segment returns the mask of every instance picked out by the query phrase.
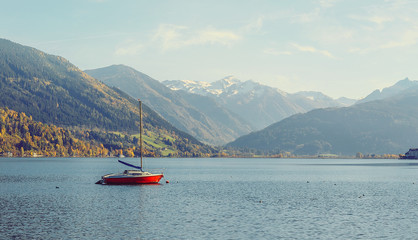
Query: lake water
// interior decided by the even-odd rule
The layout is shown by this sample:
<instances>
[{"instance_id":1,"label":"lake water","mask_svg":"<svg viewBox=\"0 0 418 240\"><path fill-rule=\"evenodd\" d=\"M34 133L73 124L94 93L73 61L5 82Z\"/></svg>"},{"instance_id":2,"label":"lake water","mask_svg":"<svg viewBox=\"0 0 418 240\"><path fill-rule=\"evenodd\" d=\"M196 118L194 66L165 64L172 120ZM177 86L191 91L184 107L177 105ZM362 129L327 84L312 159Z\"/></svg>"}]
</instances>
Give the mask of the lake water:
<instances>
[{"instance_id":1,"label":"lake water","mask_svg":"<svg viewBox=\"0 0 418 240\"><path fill-rule=\"evenodd\" d=\"M418 161L404 160L308 159L146 159L147 168L165 168L165 177L159 185L116 186L94 184L103 174L123 171L125 167L112 158L40 158L34 159L0 158L0 239L376 239L414 239L418 237ZM124 159L134 164L137 159Z\"/></svg>"}]
</instances>

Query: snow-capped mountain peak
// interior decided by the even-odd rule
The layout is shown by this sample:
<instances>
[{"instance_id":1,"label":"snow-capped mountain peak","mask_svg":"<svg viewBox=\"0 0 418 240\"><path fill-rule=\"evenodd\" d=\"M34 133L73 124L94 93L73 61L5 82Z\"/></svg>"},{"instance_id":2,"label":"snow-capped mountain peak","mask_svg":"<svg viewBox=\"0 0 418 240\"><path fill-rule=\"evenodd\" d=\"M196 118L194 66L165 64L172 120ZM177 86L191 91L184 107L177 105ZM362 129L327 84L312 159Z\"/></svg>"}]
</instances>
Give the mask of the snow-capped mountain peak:
<instances>
[{"instance_id":1,"label":"snow-capped mountain peak","mask_svg":"<svg viewBox=\"0 0 418 240\"><path fill-rule=\"evenodd\" d=\"M236 78L235 77L231 75L232 76L228 76L218 81L214 82L213 86L218 85L217 88L221 88L225 89L235 84L238 84L242 82Z\"/></svg>"},{"instance_id":2,"label":"snow-capped mountain peak","mask_svg":"<svg viewBox=\"0 0 418 240\"><path fill-rule=\"evenodd\" d=\"M193 93L203 95L213 95L218 96L222 94L233 92L237 93L236 86L241 84L242 82L233 76L228 76L220 80L210 83L201 81L181 80L167 80L163 82L166 86L173 90L184 90Z\"/></svg>"},{"instance_id":3,"label":"snow-capped mountain peak","mask_svg":"<svg viewBox=\"0 0 418 240\"><path fill-rule=\"evenodd\" d=\"M209 88L211 84L207 82L200 81L186 80L167 80L162 83L164 84L169 88L176 91L179 90L183 90L188 92L197 94L201 95L205 95L206 91L203 89L205 89Z\"/></svg>"},{"instance_id":4,"label":"snow-capped mountain peak","mask_svg":"<svg viewBox=\"0 0 418 240\"><path fill-rule=\"evenodd\" d=\"M168 80L163 82L166 86L173 90L184 90L189 92L198 94L203 95L228 96L240 94L246 94L252 91L257 95L261 94L266 88L270 88L272 87L265 86L251 80L243 82L233 76L228 76L217 81L211 83L198 81L184 80ZM281 94L283 92L277 91Z\"/></svg>"},{"instance_id":5,"label":"snow-capped mountain peak","mask_svg":"<svg viewBox=\"0 0 418 240\"><path fill-rule=\"evenodd\" d=\"M254 124L256 129L260 129L291 115L296 113L305 112L317 108L324 107L339 106L339 103L321 93L313 92L304 92L296 94L290 94L273 87L267 86L251 80L241 81L233 76L228 76L217 81L211 83L195 81L164 81L163 83L168 87L174 90L182 90L201 95L213 97L219 104L224 105L228 109Z\"/></svg>"}]
</instances>

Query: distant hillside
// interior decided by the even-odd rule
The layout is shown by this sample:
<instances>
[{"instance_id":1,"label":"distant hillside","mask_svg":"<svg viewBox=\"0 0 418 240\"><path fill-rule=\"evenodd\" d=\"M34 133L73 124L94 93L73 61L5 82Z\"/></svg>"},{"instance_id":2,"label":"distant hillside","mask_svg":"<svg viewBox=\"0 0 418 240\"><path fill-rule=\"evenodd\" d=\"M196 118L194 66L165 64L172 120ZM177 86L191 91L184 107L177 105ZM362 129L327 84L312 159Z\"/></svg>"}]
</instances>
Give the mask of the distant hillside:
<instances>
[{"instance_id":1,"label":"distant hillside","mask_svg":"<svg viewBox=\"0 0 418 240\"><path fill-rule=\"evenodd\" d=\"M335 100L338 101L341 105L346 107L354 105L357 101L356 99L353 99L345 97L341 97Z\"/></svg>"},{"instance_id":2,"label":"distant hillside","mask_svg":"<svg viewBox=\"0 0 418 240\"><path fill-rule=\"evenodd\" d=\"M25 113L32 116L34 120L63 127L74 127L107 131L116 131L131 134L138 133L139 124L138 101L116 88L111 88L86 74L62 57L50 55L30 47L23 46L0 38L0 107L7 107L16 111ZM188 134L178 130L148 107L144 105L144 123L145 129L158 135L165 134L171 138L176 139L178 143L185 142L190 146L194 144L203 148L207 147Z\"/></svg>"},{"instance_id":3,"label":"distant hillside","mask_svg":"<svg viewBox=\"0 0 418 240\"><path fill-rule=\"evenodd\" d=\"M382 99L391 97L396 95L403 91L408 90L406 89L418 88L418 81L408 80L410 79L406 78L405 79L398 81L395 85L385 88L381 91L378 89L374 91L370 94L364 98L358 101L357 103L362 103L376 100L380 100Z\"/></svg>"},{"instance_id":4,"label":"distant hillside","mask_svg":"<svg viewBox=\"0 0 418 240\"><path fill-rule=\"evenodd\" d=\"M356 101L356 100L343 97L336 99L334 99L320 92L308 91L303 91L288 95L291 100L305 109L309 110L317 108L340 107L345 107L353 105Z\"/></svg>"},{"instance_id":5,"label":"distant hillside","mask_svg":"<svg viewBox=\"0 0 418 240\"><path fill-rule=\"evenodd\" d=\"M206 82L186 80L169 80L162 82L167 86L173 90L183 90L188 92L210 97L216 100L222 106L239 115L241 118L245 119L257 129L261 129L273 123L297 113L302 113L317 108L340 106L345 106L339 102L320 93L314 92L302 92L294 94L290 94L282 91L250 80L243 82L231 76L211 83Z\"/></svg>"},{"instance_id":6,"label":"distant hillside","mask_svg":"<svg viewBox=\"0 0 418 240\"><path fill-rule=\"evenodd\" d=\"M118 88L135 98L139 98L176 127L191 134L201 141L216 145L221 145L233 140L241 135L248 134L253 128L244 120L235 114L225 108L221 107L219 103L208 97L182 92L173 91L158 81L132 68L122 65L115 65L107 67L91 70L86 70L85 72L110 86Z\"/></svg>"},{"instance_id":7,"label":"distant hillside","mask_svg":"<svg viewBox=\"0 0 418 240\"><path fill-rule=\"evenodd\" d=\"M418 89L410 89L390 98L355 105L351 107L339 108L317 109L304 114L298 114L285 119L257 132L239 138L228 145L232 147L249 148L271 153L278 153L282 151L287 151L297 154L311 154L330 153L348 155L354 155L358 152L365 153L386 154L397 154L406 152L409 147L418 147Z\"/></svg>"}]
</instances>

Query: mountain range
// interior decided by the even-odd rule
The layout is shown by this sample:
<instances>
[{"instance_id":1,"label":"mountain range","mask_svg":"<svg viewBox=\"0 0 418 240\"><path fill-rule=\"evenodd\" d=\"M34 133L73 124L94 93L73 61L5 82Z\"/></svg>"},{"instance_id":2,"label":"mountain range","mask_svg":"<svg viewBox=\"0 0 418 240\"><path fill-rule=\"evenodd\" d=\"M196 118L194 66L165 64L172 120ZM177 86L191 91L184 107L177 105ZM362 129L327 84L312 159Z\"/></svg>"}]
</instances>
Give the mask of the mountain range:
<instances>
[{"instance_id":1,"label":"mountain range","mask_svg":"<svg viewBox=\"0 0 418 240\"><path fill-rule=\"evenodd\" d=\"M139 98L168 121L178 128L194 136L201 141L215 145L222 145L250 132L255 129L249 123L231 111L223 107L213 99L208 97L184 92L173 91L160 82L130 67L122 65L111 65L113 66L90 70L85 70L85 72L108 85L115 87L127 93L134 98Z\"/></svg>"},{"instance_id":2,"label":"mountain range","mask_svg":"<svg viewBox=\"0 0 418 240\"><path fill-rule=\"evenodd\" d=\"M131 135L139 132L139 113L137 100L117 88L111 88L82 71L67 60L59 56L51 55L30 47L25 46L0 38L0 107L6 107L31 116L34 120L49 124L54 124L61 127L71 128L94 129L101 131L119 132ZM143 108L144 116L144 128L152 135L159 136L177 143L184 143L189 146L195 145L202 149L208 148L190 135L177 129L145 104ZM182 150L186 149L182 144Z\"/></svg>"},{"instance_id":3,"label":"mountain range","mask_svg":"<svg viewBox=\"0 0 418 240\"><path fill-rule=\"evenodd\" d=\"M211 83L181 80L175 80L160 82L132 68L122 65L113 65L105 68L82 71L63 57L51 55L30 47L25 46L0 38L0 108L9 109L22 113L26 113L30 120L72 129L88 129L81 131L80 137L89 141L96 136L98 140L109 139L108 133L117 134L117 139L125 139L133 152L134 146L129 136L138 132L138 101L134 98L139 98L145 103L144 110L147 146L156 150L163 149L162 142L187 156L200 156L203 151L207 157L216 150L198 141L219 145L229 142L227 148L255 151L265 154L275 154L285 152L300 155L311 155L325 153L345 155L353 155L359 152L380 154L384 153L399 154L418 144L418 81L412 81L407 78L390 87L375 91L353 105L354 100L341 98L336 100L317 92L302 92L291 94L250 80L242 81L231 76ZM17 136L9 135L23 146L30 146ZM110 143L105 146L118 146L122 148L122 142ZM9 131L10 135L18 131Z\"/></svg>"},{"instance_id":4,"label":"mountain range","mask_svg":"<svg viewBox=\"0 0 418 240\"><path fill-rule=\"evenodd\" d=\"M364 102L349 107L317 109L303 114L297 114L276 123L264 129L239 138L226 146L231 147L248 148L270 153L289 152L296 154L306 154L311 155L325 153L348 155L354 155L358 152L373 154L397 154L405 152L407 149L418 145L418 89L415 82L405 79L390 87L383 90L379 95L376 91L365 98Z\"/></svg>"},{"instance_id":5,"label":"mountain range","mask_svg":"<svg viewBox=\"0 0 418 240\"><path fill-rule=\"evenodd\" d=\"M245 119L253 125L254 129L261 129L266 127L271 124L297 113L302 113L316 108L333 107L339 107L352 104L356 101L347 99L335 100L319 92L302 92L290 94L275 88L258 83L251 80L242 81L232 76L228 76L220 80L211 83L199 81L183 80L167 80L162 82L172 90L178 91L182 90L187 92L210 97L227 109L237 114L242 118Z\"/></svg>"},{"instance_id":6,"label":"mountain range","mask_svg":"<svg viewBox=\"0 0 418 240\"><path fill-rule=\"evenodd\" d=\"M269 125L293 114L307 111L312 109L333 106L343 106L343 103L326 96L318 92L302 92L295 94L289 94L274 88L251 81L243 82L231 76L212 83L193 81L168 81L160 82L130 67L122 65L113 65L104 68L85 70L86 73L108 85L120 89L135 98L140 98L148 105L176 127L191 134L199 140L214 145L222 145L234 140L238 137Z\"/></svg>"},{"instance_id":7,"label":"mountain range","mask_svg":"<svg viewBox=\"0 0 418 240\"><path fill-rule=\"evenodd\" d=\"M394 96L406 90L416 88L418 87L418 81L409 80L409 78L405 78L405 79L398 81L395 85L385 88L381 90L377 89L364 98L356 102L357 103L361 103L384 99L387 98Z\"/></svg>"}]
</instances>

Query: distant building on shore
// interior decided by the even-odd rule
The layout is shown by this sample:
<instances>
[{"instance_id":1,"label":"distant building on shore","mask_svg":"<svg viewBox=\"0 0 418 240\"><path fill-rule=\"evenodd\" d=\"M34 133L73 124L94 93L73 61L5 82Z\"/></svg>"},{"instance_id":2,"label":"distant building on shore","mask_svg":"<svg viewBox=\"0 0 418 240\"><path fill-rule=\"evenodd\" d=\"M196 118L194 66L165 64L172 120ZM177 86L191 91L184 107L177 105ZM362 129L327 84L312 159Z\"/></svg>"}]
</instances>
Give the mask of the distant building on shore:
<instances>
[{"instance_id":1,"label":"distant building on shore","mask_svg":"<svg viewBox=\"0 0 418 240\"><path fill-rule=\"evenodd\" d=\"M400 159L418 159L418 148L412 148L406 153L404 154L406 155L402 155L401 154Z\"/></svg>"},{"instance_id":2,"label":"distant building on shore","mask_svg":"<svg viewBox=\"0 0 418 240\"><path fill-rule=\"evenodd\" d=\"M0 156L7 157L13 157L13 153L9 152L2 152L1 154L0 152Z\"/></svg>"}]
</instances>

